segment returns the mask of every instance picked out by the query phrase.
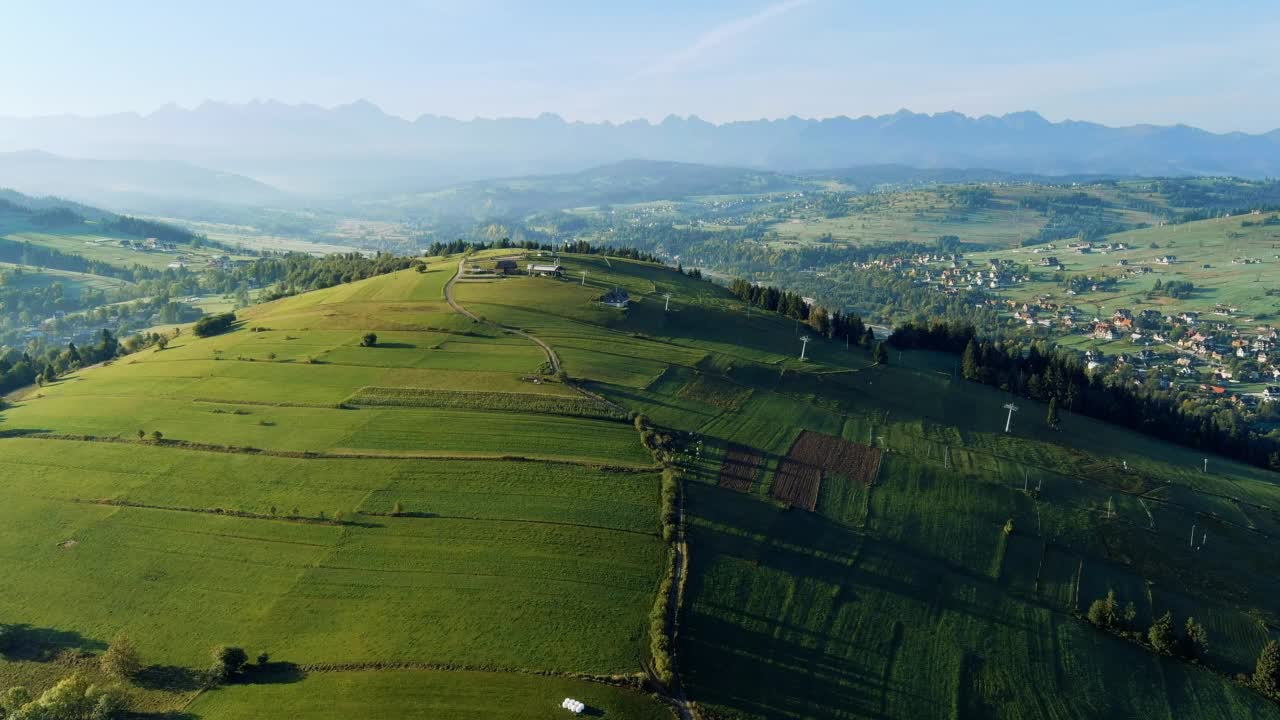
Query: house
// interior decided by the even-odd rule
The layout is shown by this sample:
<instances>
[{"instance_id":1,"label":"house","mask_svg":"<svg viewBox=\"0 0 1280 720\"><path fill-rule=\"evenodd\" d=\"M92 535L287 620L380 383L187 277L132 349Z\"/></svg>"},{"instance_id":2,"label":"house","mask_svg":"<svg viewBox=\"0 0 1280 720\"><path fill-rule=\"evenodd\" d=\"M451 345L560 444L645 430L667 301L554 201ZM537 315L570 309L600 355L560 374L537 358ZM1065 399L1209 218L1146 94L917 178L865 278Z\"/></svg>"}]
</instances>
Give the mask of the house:
<instances>
[{"instance_id":1,"label":"house","mask_svg":"<svg viewBox=\"0 0 1280 720\"><path fill-rule=\"evenodd\" d=\"M1166 255L1156 259L1157 264L1166 265L1172 264L1176 262L1176 256L1172 255Z\"/></svg>"},{"instance_id":2,"label":"house","mask_svg":"<svg viewBox=\"0 0 1280 720\"><path fill-rule=\"evenodd\" d=\"M530 275L562 277L564 269L560 264L528 264L525 268Z\"/></svg>"},{"instance_id":3,"label":"house","mask_svg":"<svg viewBox=\"0 0 1280 720\"><path fill-rule=\"evenodd\" d=\"M516 271L518 266L515 260L511 259L501 259L495 262L495 271L504 275L509 275Z\"/></svg>"},{"instance_id":4,"label":"house","mask_svg":"<svg viewBox=\"0 0 1280 720\"><path fill-rule=\"evenodd\" d=\"M1280 398L1280 386L1272 385L1268 385L1264 390L1262 394L1262 399L1265 401L1274 401Z\"/></svg>"},{"instance_id":5,"label":"house","mask_svg":"<svg viewBox=\"0 0 1280 720\"><path fill-rule=\"evenodd\" d=\"M1093 336L1095 339L1112 340L1116 338L1111 323L1099 322L1094 327Z\"/></svg>"},{"instance_id":6,"label":"house","mask_svg":"<svg viewBox=\"0 0 1280 720\"><path fill-rule=\"evenodd\" d=\"M1054 256L1050 256L1045 258L1040 261L1039 265L1043 267L1055 267L1059 264L1058 259Z\"/></svg>"},{"instance_id":7,"label":"house","mask_svg":"<svg viewBox=\"0 0 1280 720\"><path fill-rule=\"evenodd\" d=\"M600 297L599 301L607 306L619 308L624 308L628 307L630 301L629 294L624 290L618 288L614 288Z\"/></svg>"}]
</instances>

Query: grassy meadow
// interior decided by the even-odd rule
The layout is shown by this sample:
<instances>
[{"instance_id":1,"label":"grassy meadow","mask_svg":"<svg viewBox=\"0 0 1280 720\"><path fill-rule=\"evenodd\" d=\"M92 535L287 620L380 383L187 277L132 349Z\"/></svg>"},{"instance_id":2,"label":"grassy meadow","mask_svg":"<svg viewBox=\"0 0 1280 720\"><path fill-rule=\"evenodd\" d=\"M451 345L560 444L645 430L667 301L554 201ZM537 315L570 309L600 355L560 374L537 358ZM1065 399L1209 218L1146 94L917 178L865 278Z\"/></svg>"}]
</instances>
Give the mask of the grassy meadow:
<instances>
[{"instance_id":1,"label":"grassy meadow","mask_svg":"<svg viewBox=\"0 0 1280 720\"><path fill-rule=\"evenodd\" d=\"M1280 623L1279 486L1271 473L1214 456L1204 473L1201 454L1067 413L1052 431L1044 407L1025 400L1006 435L1003 393L955 379L948 357L896 352L887 366L874 366L867 352L816 339L802 364L795 323L743 307L723 289L646 263L566 254L566 279L520 277L459 280L455 299L487 322L462 318L442 300L458 258L434 260L426 273L403 272L255 306L232 333L199 341L184 334L162 351L141 353L31 392L0 414L0 550L15 588L0 597L0 619L25 624L45 645L97 652L121 629L133 635L149 665L197 668L216 641L271 653L279 674L209 692L163 685L143 691L146 706L210 718L252 717L262 706L303 717L442 717L551 717L563 696L580 697L602 717L670 717L645 694L571 678L576 674L637 676L648 661L648 615L668 551L661 538L658 467L623 414L546 374L541 349L505 329L516 328L550 344L572 382L671 431L683 482L689 565L675 646L678 672L690 700L714 718L885 718L1280 717L1280 708L1235 682ZM823 470L815 512L786 508L769 495L781 461L804 430L875 446L883 454L874 474ZM1109 589L1134 606L1138 626L1171 609L1179 626L1191 614L1209 628L1208 668L1167 657L1088 625L1080 614ZM739 491L717 485L723 459L747 450L760 456L758 478ZM0 682L48 683L58 666L19 656L0 663ZM615 286L632 295L628 309L605 307L596 298ZM1187 544L1192 524L1210 540ZM378 333L378 347L359 346L368 331Z\"/></svg>"},{"instance_id":2,"label":"grassy meadow","mask_svg":"<svg viewBox=\"0 0 1280 720\"><path fill-rule=\"evenodd\" d=\"M100 652L118 632L132 636L148 669L135 688L140 710L176 710L200 695L189 711L194 717L244 717L249 708L293 708L303 716L344 716L355 692L369 704L368 716L401 717L410 705L433 717L547 717L566 695L579 695L607 717L663 717L668 712L641 692L556 677L561 674L636 676L648 657L647 617L664 559L658 508L659 472L625 415L540 373L546 356L528 341L457 316L442 299L457 259L432 263L428 272L407 271L252 307L230 333L202 340L183 332L163 350L151 349L29 391L0 413L0 551L15 585L0 598L0 622L21 627L24 651L0 656L0 687L21 682L38 691L76 666L74 652ZM271 654L274 664L226 689L201 695L194 676L218 642ZM372 395L419 399L407 404L359 403ZM376 347L359 346L365 332L379 335Z\"/></svg>"},{"instance_id":3,"label":"grassy meadow","mask_svg":"<svg viewBox=\"0 0 1280 720\"><path fill-rule=\"evenodd\" d=\"M921 717L1276 716L1276 707L1228 677L1249 667L1280 615L1272 579L1278 569L1258 545L1272 545L1279 487L1273 474L1216 457L1204 474L1200 454L1084 418L1066 416L1056 432L1044 424L1046 408L1024 401L1010 434L1003 433L1005 395L955 379L945 358L925 353L896 354L888 367L873 367L866 353L823 342L811 344L811 362L800 364L787 351L795 331L775 317L748 317L713 287L678 289L678 275L664 283L624 263L569 257L567 279L519 278L461 287L458 296L490 317L538 334L558 349L570 374L587 378L592 389L664 426L688 432L683 445L691 567L676 659L690 699L720 718ZM836 474L824 477L816 513L781 508L768 498L777 463L803 428L877 446L887 454L870 488ZM1139 628L1169 608L1179 624L1191 613L1211 628L1210 670L1153 654L1084 623L1080 615L1109 589L1134 602ZM717 486L719 463L729 443L761 451L764 477L745 494ZM603 288L626 287L635 302L626 312L591 304ZM1205 548L1188 548L1186 532L1196 522L1214 538ZM661 313L662 292L673 292L673 312ZM590 270L584 287L577 268Z\"/></svg>"}]
</instances>

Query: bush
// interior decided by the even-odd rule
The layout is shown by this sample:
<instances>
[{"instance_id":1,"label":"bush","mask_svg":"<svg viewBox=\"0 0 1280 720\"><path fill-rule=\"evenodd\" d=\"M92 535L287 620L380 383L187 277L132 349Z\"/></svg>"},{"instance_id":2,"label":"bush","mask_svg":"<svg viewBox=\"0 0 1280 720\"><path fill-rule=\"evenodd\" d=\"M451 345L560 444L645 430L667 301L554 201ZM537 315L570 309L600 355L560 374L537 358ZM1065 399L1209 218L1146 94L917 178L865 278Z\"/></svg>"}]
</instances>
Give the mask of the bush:
<instances>
[{"instance_id":1,"label":"bush","mask_svg":"<svg viewBox=\"0 0 1280 720\"><path fill-rule=\"evenodd\" d=\"M104 673L119 680L129 680L134 678L142 671L142 664L135 646L127 635L120 634L113 639L108 649L100 659L100 666Z\"/></svg>"},{"instance_id":2,"label":"bush","mask_svg":"<svg viewBox=\"0 0 1280 720\"><path fill-rule=\"evenodd\" d=\"M1155 620L1148 631L1148 641L1155 651L1164 654L1171 654L1175 648L1177 640L1173 626L1173 620L1171 610Z\"/></svg>"},{"instance_id":3,"label":"bush","mask_svg":"<svg viewBox=\"0 0 1280 720\"><path fill-rule=\"evenodd\" d=\"M193 327L194 334L198 337L207 337L219 334L225 332L230 329L236 320L235 314L231 312L206 316L199 319Z\"/></svg>"},{"instance_id":4,"label":"bush","mask_svg":"<svg viewBox=\"0 0 1280 720\"><path fill-rule=\"evenodd\" d=\"M376 333L369 332L362 337L360 345L363 347L375 347L378 339Z\"/></svg>"},{"instance_id":5,"label":"bush","mask_svg":"<svg viewBox=\"0 0 1280 720\"><path fill-rule=\"evenodd\" d=\"M1270 698L1277 698L1280 694L1280 644L1275 640L1270 640L1264 647L1257 661L1252 681L1258 691Z\"/></svg>"},{"instance_id":6,"label":"bush","mask_svg":"<svg viewBox=\"0 0 1280 720\"><path fill-rule=\"evenodd\" d=\"M242 672L248 661L248 656L244 649L239 647L222 645L214 648L212 652L213 663L209 671L209 679L212 684L226 683Z\"/></svg>"},{"instance_id":7,"label":"bush","mask_svg":"<svg viewBox=\"0 0 1280 720\"><path fill-rule=\"evenodd\" d=\"M74 675L59 682L33 701L23 688L13 688L2 697L6 717L15 720L114 720L126 716L128 708L126 698L118 688L105 688L93 685L79 675Z\"/></svg>"},{"instance_id":8,"label":"bush","mask_svg":"<svg viewBox=\"0 0 1280 720\"><path fill-rule=\"evenodd\" d=\"M1184 627L1184 635L1183 642L1185 655L1190 658L1195 659L1203 658L1207 654L1208 644L1207 631L1203 625L1195 621L1193 617L1188 617Z\"/></svg>"}]
</instances>

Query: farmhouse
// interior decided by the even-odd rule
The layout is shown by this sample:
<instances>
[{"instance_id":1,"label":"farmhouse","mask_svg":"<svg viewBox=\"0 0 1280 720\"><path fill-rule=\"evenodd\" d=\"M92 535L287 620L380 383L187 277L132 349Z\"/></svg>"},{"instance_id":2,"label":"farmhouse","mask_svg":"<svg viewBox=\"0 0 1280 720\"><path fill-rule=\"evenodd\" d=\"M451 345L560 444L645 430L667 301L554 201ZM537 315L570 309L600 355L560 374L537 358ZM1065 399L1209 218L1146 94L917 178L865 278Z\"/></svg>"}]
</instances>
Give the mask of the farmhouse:
<instances>
[{"instance_id":1,"label":"farmhouse","mask_svg":"<svg viewBox=\"0 0 1280 720\"><path fill-rule=\"evenodd\" d=\"M516 261L512 259L500 259L495 264L495 271L504 275L508 275L516 271L517 267L518 267Z\"/></svg>"},{"instance_id":2,"label":"farmhouse","mask_svg":"<svg viewBox=\"0 0 1280 720\"><path fill-rule=\"evenodd\" d=\"M626 308L630 301L628 292L617 287L602 295L599 301L603 304L611 307L622 308Z\"/></svg>"},{"instance_id":3,"label":"farmhouse","mask_svg":"<svg viewBox=\"0 0 1280 720\"><path fill-rule=\"evenodd\" d=\"M526 269L530 275L548 276L561 277L564 270L562 266L558 264L527 264Z\"/></svg>"}]
</instances>

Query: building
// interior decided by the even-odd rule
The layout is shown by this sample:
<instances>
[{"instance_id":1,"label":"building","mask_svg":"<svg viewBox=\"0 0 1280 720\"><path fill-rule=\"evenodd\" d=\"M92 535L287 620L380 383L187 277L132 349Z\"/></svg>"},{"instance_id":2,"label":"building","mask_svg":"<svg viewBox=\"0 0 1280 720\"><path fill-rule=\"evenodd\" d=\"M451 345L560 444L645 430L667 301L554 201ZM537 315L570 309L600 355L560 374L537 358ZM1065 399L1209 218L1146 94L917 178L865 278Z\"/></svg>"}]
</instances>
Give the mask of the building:
<instances>
[{"instance_id":1,"label":"building","mask_svg":"<svg viewBox=\"0 0 1280 720\"><path fill-rule=\"evenodd\" d=\"M611 307L622 308L624 309L628 307L630 301L629 294L624 290L618 288L614 288L599 298L601 303Z\"/></svg>"},{"instance_id":2,"label":"building","mask_svg":"<svg viewBox=\"0 0 1280 720\"><path fill-rule=\"evenodd\" d=\"M495 271L500 274L505 275L511 274L517 270L518 266L515 260L511 259L500 259L495 264Z\"/></svg>"},{"instance_id":3,"label":"building","mask_svg":"<svg viewBox=\"0 0 1280 720\"><path fill-rule=\"evenodd\" d=\"M548 276L561 277L564 271L563 267L558 264L528 264L526 267L527 272L531 275Z\"/></svg>"}]
</instances>

